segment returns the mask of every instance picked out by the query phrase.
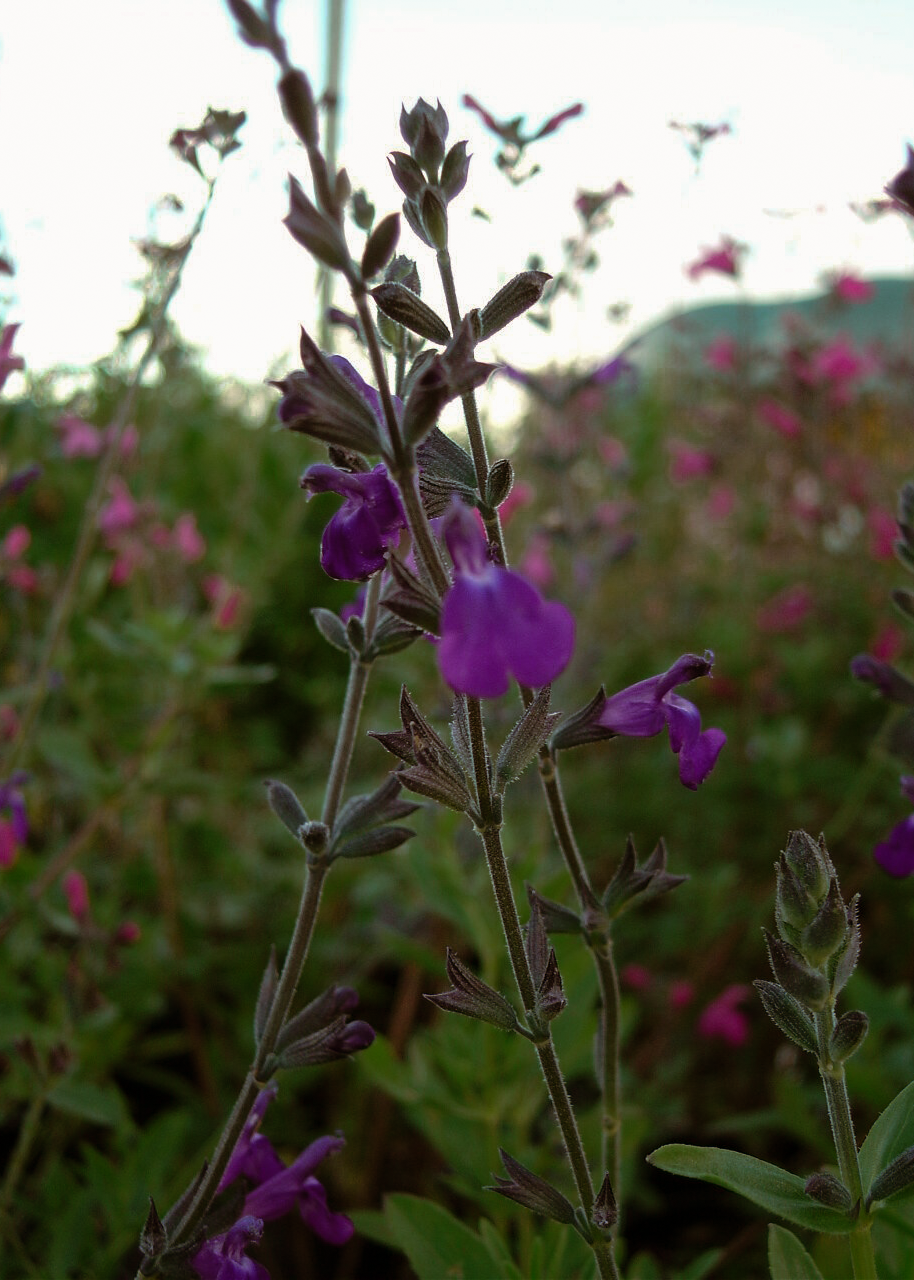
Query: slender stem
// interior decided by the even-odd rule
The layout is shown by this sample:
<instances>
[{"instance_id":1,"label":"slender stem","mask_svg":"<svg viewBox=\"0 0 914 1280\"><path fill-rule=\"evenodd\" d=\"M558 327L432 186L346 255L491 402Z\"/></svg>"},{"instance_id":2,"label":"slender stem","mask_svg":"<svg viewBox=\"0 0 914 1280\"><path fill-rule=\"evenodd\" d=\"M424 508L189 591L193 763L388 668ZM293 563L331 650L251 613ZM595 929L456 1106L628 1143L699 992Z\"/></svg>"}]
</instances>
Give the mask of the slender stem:
<instances>
[{"instance_id":1,"label":"slender stem","mask_svg":"<svg viewBox=\"0 0 914 1280\"><path fill-rule=\"evenodd\" d=\"M336 174L340 112L342 50L345 0L327 0L325 11L327 32L327 39L325 51L325 86L323 95L324 115L324 153L330 175ZM318 278L319 309L318 324L318 345L325 351L331 348L331 327L328 314L333 298L334 272L325 266L319 266Z\"/></svg>"},{"instance_id":2,"label":"slender stem","mask_svg":"<svg viewBox=\"0 0 914 1280\"><path fill-rule=\"evenodd\" d=\"M857 1147L843 1064L834 1062L831 1058L828 1047L835 1024L834 1004L832 999L823 1010L814 1015L818 1046L819 1065L841 1178L850 1193L853 1202L859 1204L861 1215L863 1193ZM875 1258L871 1233L871 1218L862 1217L856 1229L848 1235L855 1280L876 1280Z\"/></svg>"},{"instance_id":3,"label":"slender stem","mask_svg":"<svg viewBox=\"0 0 914 1280\"><path fill-rule=\"evenodd\" d=\"M443 596L450 586L450 581L437 544L431 532L418 489L418 481L412 449L403 441L391 395L386 366L364 290L355 286L351 292L359 317L379 395L390 440L395 470L395 475L404 505L417 556L439 595Z\"/></svg>"},{"instance_id":4,"label":"slender stem","mask_svg":"<svg viewBox=\"0 0 914 1280\"><path fill-rule=\"evenodd\" d=\"M330 863L323 858L311 855L308 861L305 881L293 933L263 1031L251 1066L195 1194L169 1238L170 1248L189 1238L207 1211L258 1093L263 1086L263 1075L293 1003L309 951L320 906L324 882ZM330 827L337 813L352 755L370 668L356 653L351 656L350 675L340 720L322 812L322 820ZM366 637L370 642L377 618L381 574L377 574L368 584L363 619Z\"/></svg>"},{"instance_id":5,"label":"slender stem","mask_svg":"<svg viewBox=\"0 0 914 1280\"><path fill-rule=\"evenodd\" d=\"M524 948L522 930L498 831L495 827L485 827L480 833L485 850L491 882L517 987L526 1013L532 1017L535 1012L536 996L531 972Z\"/></svg>"},{"instance_id":6,"label":"slender stem","mask_svg":"<svg viewBox=\"0 0 914 1280\"><path fill-rule=\"evenodd\" d=\"M201 230L213 196L215 180L208 182L207 196L190 233L169 284L155 312L150 328L148 343L129 384L109 430L108 442L97 469L92 490L85 506L73 554L65 581L55 600L49 619L29 699L4 770L8 774L24 759L31 744L31 738L48 692L50 670L76 602L79 583L97 535L97 517L119 458L121 439L134 410L139 390L147 370L158 352L166 327L168 309L179 288L186 263Z\"/></svg>"},{"instance_id":7,"label":"slender stem","mask_svg":"<svg viewBox=\"0 0 914 1280\"><path fill-rule=\"evenodd\" d=\"M350 667L340 724L326 786L322 815L322 820L328 827L332 827L338 811L351 759L362 706L370 672L370 666L353 654L350 663ZM370 636L374 628L381 588L381 573L376 573L368 582L363 616L365 620L365 635Z\"/></svg>"}]
</instances>

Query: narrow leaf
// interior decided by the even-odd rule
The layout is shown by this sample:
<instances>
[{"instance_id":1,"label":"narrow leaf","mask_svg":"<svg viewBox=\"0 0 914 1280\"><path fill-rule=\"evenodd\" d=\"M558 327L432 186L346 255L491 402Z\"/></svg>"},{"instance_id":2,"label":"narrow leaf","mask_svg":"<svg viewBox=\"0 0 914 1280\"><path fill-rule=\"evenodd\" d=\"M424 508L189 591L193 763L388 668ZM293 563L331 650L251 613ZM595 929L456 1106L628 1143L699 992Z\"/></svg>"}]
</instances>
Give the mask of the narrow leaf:
<instances>
[{"instance_id":1,"label":"narrow leaf","mask_svg":"<svg viewBox=\"0 0 914 1280\"><path fill-rule=\"evenodd\" d=\"M823 1280L821 1273L813 1260L802 1244L792 1232L775 1224L769 1224L768 1245L768 1258L771 1280Z\"/></svg>"},{"instance_id":2,"label":"narrow leaf","mask_svg":"<svg viewBox=\"0 0 914 1280\"><path fill-rule=\"evenodd\" d=\"M857 1223L843 1214L815 1203L806 1195L804 1180L777 1167L742 1153L714 1147L701 1147L682 1144L669 1144L651 1153L647 1158L649 1163L668 1172L705 1181L736 1192L766 1210L799 1226L830 1234L846 1234L855 1228Z\"/></svg>"}]
</instances>

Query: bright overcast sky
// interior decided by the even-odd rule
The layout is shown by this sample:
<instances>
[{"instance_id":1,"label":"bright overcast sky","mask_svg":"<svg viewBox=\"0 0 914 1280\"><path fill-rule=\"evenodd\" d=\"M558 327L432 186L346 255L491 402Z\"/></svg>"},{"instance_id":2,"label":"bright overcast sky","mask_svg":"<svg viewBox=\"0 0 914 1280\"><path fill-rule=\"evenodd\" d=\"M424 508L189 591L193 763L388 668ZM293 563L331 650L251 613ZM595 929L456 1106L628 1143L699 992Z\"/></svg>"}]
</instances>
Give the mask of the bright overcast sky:
<instances>
[{"instance_id":1,"label":"bright overcast sky","mask_svg":"<svg viewBox=\"0 0 914 1280\"><path fill-rule=\"evenodd\" d=\"M867 226L848 209L848 202L873 198L902 166L914 122L910 55L914 45L914 4L906 0L494 0L346 0L341 157L355 185L366 185L380 215L400 205L384 156L401 145L397 125L401 101L440 97L451 118L451 139L467 137L474 157L468 188L452 208L454 264L462 305L480 305L537 250L548 268L559 265L561 241L578 227L572 204L577 188L603 189L622 178L636 194L617 205L616 225L598 243L602 264L583 305L567 304L549 340L523 320L506 333L497 354L531 368L558 358L604 358L631 332L667 310L707 298L801 294L814 289L823 271L843 266L868 274L909 274L913 247L903 220L894 214ZM131 239L146 234L150 207L166 192L177 191L192 207L203 184L173 158L166 143L175 126L198 124L209 105L248 111L242 148L225 166L207 228L189 265L174 315L214 371L260 382L295 345L299 323L314 324L313 275L306 256L282 228L288 169L305 179L308 170L278 109L272 60L240 43L221 0L34 0L6 6L0 36L0 217L6 250L18 266L5 319L23 324L16 345L31 367L84 363L106 352L137 309L129 284L142 269ZM500 117L523 113L531 125L579 99L587 112L532 150L544 170L521 189L512 189L491 163L496 143L459 103L468 91ZM321 88L323 0L282 0L280 19L294 59ZM752 248L741 287L724 280L689 283L682 267L725 233ZM670 120L732 123L733 135L710 144L699 177ZM432 255L404 230L400 248L417 255L430 302L440 305ZM628 326L605 321L605 308L621 300L632 304ZM474 203L493 214L492 225L468 217Z\"/></svg>"}]
</instances>

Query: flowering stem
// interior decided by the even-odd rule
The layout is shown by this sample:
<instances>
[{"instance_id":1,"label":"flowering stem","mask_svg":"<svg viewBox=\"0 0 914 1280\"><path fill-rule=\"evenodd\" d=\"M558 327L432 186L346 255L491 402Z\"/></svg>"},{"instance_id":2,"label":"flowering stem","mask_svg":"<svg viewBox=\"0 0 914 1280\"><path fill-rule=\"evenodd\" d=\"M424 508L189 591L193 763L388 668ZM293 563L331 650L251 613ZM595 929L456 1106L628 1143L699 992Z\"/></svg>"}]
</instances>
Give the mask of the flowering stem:
<instances>
[{"instance_id":1,"label":"flowering stem","mask_svg":"<svg viewBox=\"0 0 914 1280\"><path fill-rule=\"evenodd\" d=\"M419 492L415 461L411 448L403 441L391 395L386 365L363 287L354 286L352 292L373 371L391 444L394 474L405 508L418 559L424 567L438 594L443 596L450 586L450 581L436 542L430 530Z\"/></svg>"},{"instance_id":2,"label":"flowering stem","mask_svg":"<svg viewBox=\"0 0 914 1280\"><path fill-rule=\"evenodd\" d=\"M863 1194L856 1141L843 1064L833 1061L829 1052L829 1043L836 1024L833 997L823 1010L814 1014L818 1046L819 1067L842 1181L850 1193L853 1204L858 1204L860 1215L857 1228L849 1235L854 1280L877 1280L874 1251L871 1234L871 1219L863 1211L862 1200Z\"/></svg>"},{"instance_id":3,"label":"flowering stem","mask_svg":"<svg viewBox=\"0 0 914 1280\"><path fill-rule=\"evenodd\" d=\"M324 856L308 855L306 876L293 933L256 1053L210 1162L181 1220L169 1235L169 1248L188 1240L207 1212L257 1095L265 1083L264 1074L292 1005L308 955L320 906L325 877L331 864ZM350 671L322 811L322 820L330 827L337 814L353 751L371 664L353 652L350 661ZM376 623L381 585L381 573L369 580L363 612L365 634L370 643ZM155 1274L141 1268L137 1275Z\"/></svg>"},{"instance_id":4,"label":"flowering stem","mask_svg":"<svg viewBox=\"0 0 914 1280\"><path fill-rule=\"evenodd\" d=\"M55 600L45 634L37 670L32 682L30 698L22 717L18 734L12 745L4 771L9 774L26 756L31 743L31 737L47 696L50 670L76 601L78 588L86 562L95 542L98 517L110 479L114 473L119 458L121 439L134 410L140 386L165 334L168 309L180 286L183 271L191 251L201 231L213 197L216 182L214 178L208 182L207 195L184 246L171 279L151 322L147 346L137 365L111 426L107 445L98 467L93 487L85 506L73 554L65 581Z\"/></svg>"},{"instance_id":5,"label":"flowering stem","mask_svg":"<svg viewBox=\"0 0 914 1280\"><path fill-rule=\"evenodd\" d=\"M611 937L593 941L585 934L592 953L601 996L601 1035L598 1071L602 1097L601 1142L601 1164L609 1172L614 1193L621 1210L621 1092L620 1069L620 993ZM540 753L539 772L555 834L583 911L596 899L576 841L564 797L557 761L545 745Z\"/></svg>"},{"instance_id":6,"label":"flowering stem","mask_svg":"<svg viewBox=\"0 0 914 1280\"><path fill-rule=\"evenodd\" d=\"M461 399L478 488L481 496L485 495L489 470L488 450L478 411L474 391L469 391ZM437 252L437 263L446 301L452 332L456 332L462 320L449 252L446 248ZM496 511L483 516L489 542L497 550L500 563L506 565L506 555L500 520Z\"/></svg>"},{"instance_id":7,"label":"flowering stem","mask_svg":"<svg viewBox=\"0 0 914 1280\"><path fill-rule=\"evenodd\" d=\"M334 175L336 171L340 110L339 112L344 13L344 0L326 0L325 17L327 28L327 40L325 52L325 85L322 101L324 105L324 153L329 173ZM334 272L320 264L318 271L319 316L318 321L318 344L323 351L331 350L331 333L329 312L333 299Z\"/></svg>"}]
</instances>

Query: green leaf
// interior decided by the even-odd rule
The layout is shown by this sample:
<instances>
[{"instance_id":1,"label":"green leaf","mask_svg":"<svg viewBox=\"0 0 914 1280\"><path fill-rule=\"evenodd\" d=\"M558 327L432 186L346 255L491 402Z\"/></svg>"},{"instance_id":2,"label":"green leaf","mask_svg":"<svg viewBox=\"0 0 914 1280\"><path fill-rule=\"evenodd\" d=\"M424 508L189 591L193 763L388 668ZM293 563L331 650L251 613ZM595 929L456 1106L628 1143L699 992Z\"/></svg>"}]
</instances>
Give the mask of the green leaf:
<instances>
[{"instance_id":1,"label":"green leaf","mask_svg":"<svg viewBox=\"0 0 914 1280\"><path fill-rule=\"evenodd\" d=\"M130 1127L130 1119L122 1094L114 1085L103 1086L76 1080L62 1080L48 1095L48 1102L59 1110L97 1124L115 1127Z\"/></svg>"},{"instance_id":2,"label":"green leaf","mask_svg":"<svg viewBox=\"0 0 914 1280\"><path fill-rule=\"evenodd\" d=\"M793 1233L775 1224L769 1224L768 1257L771 1280L823 1280L821 1273L812 1258L801 1243Z\"/></svg>"},{"instance_id":3,"label":"green leaf","mask_svg":"<svg viewBox=\"0 0 914 1280\"><path fill-rule=\"evenodd\" d=\"M866 1195L877 1175L893 1160L914 1144L914 1081L898 1094L878 1118L860 1148L859 1157L862 1184Z\"/></svg>"},{"instance_id":4,"label":"green leaf","mask_svg":"<svg viewBox=\"0 0 914 1280\"><path fill-rule=\"evenodd\" d=\"M649 1163L668 1172L703 1180L739 1193L767 1211L803 1227L826 1233L845 1234L855 1229L855 1222L841 1213L817 1204L805 1195L803 1179L753 1157L721 1148L671 1144L654 1151L647 1158Z\"/></svg>"},{"instance_id":5,"label":"green leaf","mask_svg":"<svg viewBox=\"0 0 914 1280\"><path fill-rule=\"evenodd\" d=\"M494 1257L478 1235L467 1227L443 1207L428 1200L405 1194L386 1195L384 1202L386 1219L397 1244L406 1254L419 1280L510 1280L510 1274L501 1268L502 1259Z\"/></svg>"}]
</instances>

